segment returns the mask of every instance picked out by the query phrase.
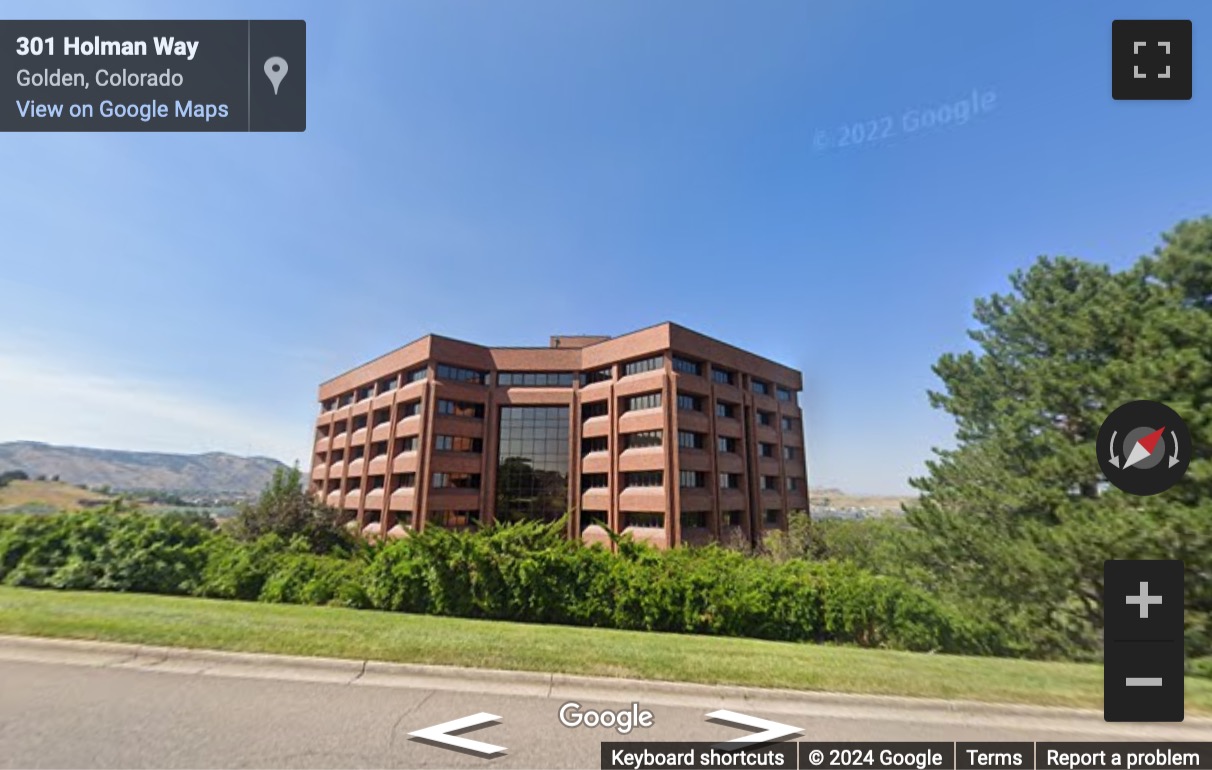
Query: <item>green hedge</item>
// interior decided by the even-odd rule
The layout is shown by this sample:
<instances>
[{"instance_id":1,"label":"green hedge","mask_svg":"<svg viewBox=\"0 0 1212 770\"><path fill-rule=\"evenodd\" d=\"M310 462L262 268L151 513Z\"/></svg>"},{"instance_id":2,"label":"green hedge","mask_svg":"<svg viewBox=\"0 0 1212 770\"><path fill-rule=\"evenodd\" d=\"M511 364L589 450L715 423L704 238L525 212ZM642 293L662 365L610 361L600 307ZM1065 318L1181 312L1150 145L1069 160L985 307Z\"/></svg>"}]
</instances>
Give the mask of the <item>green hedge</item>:
<instances>
[{"instance_id":1,"label":"green hedge","mask_svg":"<svg viewBox=\"0 0 1212 770\"><path fill-rule=\"evenodd\" d=\"M791 641L829 641L900 649L995 654L1004 650L997 631L969 620L935 598L894 578L875 575L849 563L796 560L781 562L715 547L661 551L624 540L616 553L565 539L561 525L526 524L492 527L472 534L435 529L347 554L315 555L301 538L288 542L273 534L245 543L184 517L88 511L47 517L12 517L0 526L0 580L11 585L146 592L307 604L332 604L405 612L684 633L742 636Z\"/></svg>"}]
</instances>

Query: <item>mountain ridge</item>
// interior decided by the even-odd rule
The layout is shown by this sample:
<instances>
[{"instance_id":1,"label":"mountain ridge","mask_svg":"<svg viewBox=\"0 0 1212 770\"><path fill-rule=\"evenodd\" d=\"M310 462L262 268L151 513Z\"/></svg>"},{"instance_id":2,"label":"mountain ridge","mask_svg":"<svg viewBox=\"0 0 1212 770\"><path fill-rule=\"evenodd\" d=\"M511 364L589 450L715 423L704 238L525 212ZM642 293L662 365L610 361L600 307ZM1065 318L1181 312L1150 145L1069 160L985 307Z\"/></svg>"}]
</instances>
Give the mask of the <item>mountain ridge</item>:
<instances>
[{"instance_id":1,"label":"mountain ridge","mask_svg":"<svg viewBox=\"0 0 1212 770\"><path fill-rule=\"evenodd\" d=\"M190 454L57 445L35 441L0 442L0 471L21 470L32 476L58 477L65 482L96 487L106 486L116 490L188 491L222 493L255 494L261 490L277 468L286 466L278 460L262 456L245 457L218 451Z\"/></svg>"}]
</instances>

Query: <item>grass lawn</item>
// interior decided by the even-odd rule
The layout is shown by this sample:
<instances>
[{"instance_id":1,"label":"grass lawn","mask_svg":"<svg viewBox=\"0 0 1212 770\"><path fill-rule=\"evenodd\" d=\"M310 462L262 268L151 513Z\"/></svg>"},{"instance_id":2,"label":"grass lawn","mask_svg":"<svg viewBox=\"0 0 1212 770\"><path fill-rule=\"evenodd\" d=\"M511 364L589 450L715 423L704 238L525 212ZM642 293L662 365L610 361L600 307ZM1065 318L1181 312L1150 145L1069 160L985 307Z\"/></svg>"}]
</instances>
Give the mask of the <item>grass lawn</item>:
<instances>
[{"instance_id":1,"label":"grass lawn","mask_svg":"<svg viewBox=\"0 0 1212 770\"><path fill-rule=\"evenodd\" d=\"M0 587L0 633L301 655L722 684L1102 708L1102 667L1097 665L922 654L821 645L474 620L344 609L95 592L64 592ZM1186 679L1187 712L1212 714L1212 680Z\"/></svg>"}]
</instances>

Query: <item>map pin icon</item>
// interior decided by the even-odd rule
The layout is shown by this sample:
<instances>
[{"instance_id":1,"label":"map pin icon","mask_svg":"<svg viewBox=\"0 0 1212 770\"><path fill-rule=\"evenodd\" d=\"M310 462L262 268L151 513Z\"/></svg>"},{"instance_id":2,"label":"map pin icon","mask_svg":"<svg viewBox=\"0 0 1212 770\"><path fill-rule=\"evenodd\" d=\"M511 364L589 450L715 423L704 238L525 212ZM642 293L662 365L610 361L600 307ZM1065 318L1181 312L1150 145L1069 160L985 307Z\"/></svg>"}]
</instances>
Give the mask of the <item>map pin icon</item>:
<instances>
[{"instance_id":1,"label":"map pin icon","mask_svg":"<svg viewBox=\"0 0 1212 770\"><path fill-rule=\"evenodd\" d=\"M279 85L286 75L288 71L288 64L283 58L275 56L267 59L264 65L264 70L266 75L272 83L275 95L278 94Z\"/></svg>"}]
</instances>

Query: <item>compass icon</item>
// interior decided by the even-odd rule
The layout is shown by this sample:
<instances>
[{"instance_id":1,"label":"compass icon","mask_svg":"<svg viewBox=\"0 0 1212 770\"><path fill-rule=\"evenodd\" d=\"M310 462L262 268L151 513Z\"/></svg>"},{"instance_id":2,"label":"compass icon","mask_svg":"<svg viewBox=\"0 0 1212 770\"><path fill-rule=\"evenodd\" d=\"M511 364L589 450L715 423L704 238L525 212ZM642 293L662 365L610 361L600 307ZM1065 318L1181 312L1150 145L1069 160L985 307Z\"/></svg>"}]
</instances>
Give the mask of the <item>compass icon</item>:
<instances>
[{"instance_id":1,"label":"compass icon","mask_svg":"<svg viewBox=\"0 0 1212 770\"><path fill-rule=\"evenodd\" d=\"M1138 400L1121 405L1109 415L1100 428L1097 440L1097 454L1100 467L1108 481L1123 491L1142 496L1157 494L1170 488L1185 474L1190 458L1190 434L1185 422L1173 409L1157 401Z\"/></svg>"}]
</instances>

